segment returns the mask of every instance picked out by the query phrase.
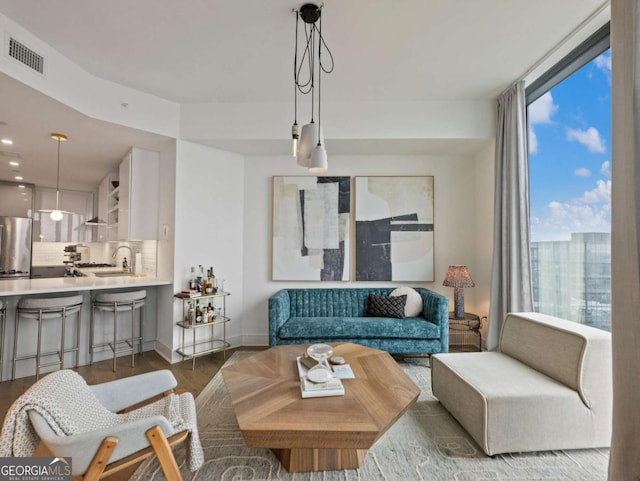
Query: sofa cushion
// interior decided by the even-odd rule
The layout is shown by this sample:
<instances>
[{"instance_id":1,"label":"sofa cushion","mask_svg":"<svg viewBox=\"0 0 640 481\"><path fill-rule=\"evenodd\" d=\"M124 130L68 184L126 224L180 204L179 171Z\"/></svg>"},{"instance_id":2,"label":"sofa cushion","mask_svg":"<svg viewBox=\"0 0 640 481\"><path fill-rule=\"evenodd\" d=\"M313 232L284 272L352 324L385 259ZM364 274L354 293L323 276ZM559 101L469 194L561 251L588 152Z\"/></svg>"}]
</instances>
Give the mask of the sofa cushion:
<instances>
[{"instance_id":1,"label":"sofa cushion","mask_svg":"<svg viewBox=\"0 0 640 481\"><path fill-rule=\"evenodd\" d=\"M419 293L414 289L410 287L400 287L393 290L390 294L390 296L399 296L404 295L407 297L405 305L405 317L414 317L419 316L422 312L424 306L423 304L423 300Z\"/></svg>"},{"instance_id":2,"label":"sofa cushion","mask_svg":"<svg viewBox=\"0 0 640 481\"><path fill-rule=\"evenodd\" d=\"M282 325L278 331L278 336L283 339L303 339L307 338L328 339L342 339L346 338L355 339L440 339L441 332L438 326L422 318L406 318L402 320L384 317L292 317Z\"/></svg>"},{"instance_id":3,"label":"sofa cushion","mask_svg":"<svg viewBox=\"0 0 640 481\"><path fill-rule=\"evenodd\" d=\"M401 319L405 317L404 311L407 297L406 295L398 296L381 296L370 294L369 296L368 303L367 316L374 317L384 317L399 318Z\"/></svg>"}]
</instances>

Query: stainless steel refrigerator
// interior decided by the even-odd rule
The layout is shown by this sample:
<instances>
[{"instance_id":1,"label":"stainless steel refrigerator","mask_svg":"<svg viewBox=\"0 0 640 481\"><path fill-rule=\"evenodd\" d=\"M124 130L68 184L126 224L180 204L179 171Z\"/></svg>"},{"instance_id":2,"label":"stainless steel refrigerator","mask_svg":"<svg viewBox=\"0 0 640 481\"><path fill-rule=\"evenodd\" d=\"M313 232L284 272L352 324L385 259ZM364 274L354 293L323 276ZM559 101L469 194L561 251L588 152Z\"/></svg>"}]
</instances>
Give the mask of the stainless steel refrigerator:
<instances>
[{"instance_id":1,"label":"stainless steel refrigerator","mask_svg":"<svg viewBox=\"0 0 640 481\"><path fill-rule=\"evenodd\" d=\"M0 216L0 279L19 278L30 278L31 256L32 230L32 219L28 218L14 217L4 217Z\"/></svg>"}]
</instances>

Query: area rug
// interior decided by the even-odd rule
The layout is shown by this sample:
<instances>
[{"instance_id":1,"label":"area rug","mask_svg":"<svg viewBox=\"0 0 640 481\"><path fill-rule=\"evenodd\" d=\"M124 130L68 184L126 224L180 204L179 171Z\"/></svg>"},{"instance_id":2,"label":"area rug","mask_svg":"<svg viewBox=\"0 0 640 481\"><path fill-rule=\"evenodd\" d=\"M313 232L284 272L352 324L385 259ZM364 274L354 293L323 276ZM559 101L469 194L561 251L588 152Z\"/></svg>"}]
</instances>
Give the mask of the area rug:
<instances>
[{"instance_id":1,"label":"area rug","mask_svg":"<svg viewBox=\"0 0 640 481\"><path fill-rule=\"evenodd\" d=\"M196 400L201 439L205 450L205 465L193 474L186 469L184 447L176 448L175 453L185 481L411 481L535 481L603 481L607 479L608 449L597 449L497 455L493 458L487 457L472 439L438 402L431 392L430 371L427 358L405 358L400 364L403 369L420 388L422 392L417 403L388 430L369 451L361 467L356 470L331 471L310 473L288 473L269 449L247 449L237 425L235 416L221 374L217 373ZM142 464L132 477L132 481L157 481L165 479L156 459L151 459ZM226 363L231 363L255 353L238 351Z\"/></svg>"}]
</instances>

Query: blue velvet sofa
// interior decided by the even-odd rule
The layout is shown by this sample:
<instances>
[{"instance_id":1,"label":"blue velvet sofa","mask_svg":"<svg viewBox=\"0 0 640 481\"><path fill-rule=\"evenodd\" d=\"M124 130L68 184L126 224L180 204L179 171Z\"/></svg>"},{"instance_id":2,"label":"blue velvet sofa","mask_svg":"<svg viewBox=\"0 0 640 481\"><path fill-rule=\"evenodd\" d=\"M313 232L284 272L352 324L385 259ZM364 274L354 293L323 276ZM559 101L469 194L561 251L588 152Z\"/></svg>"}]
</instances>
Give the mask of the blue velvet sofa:
<instances>
[{"instance_id":1,"label":"blue velvet sofa","mask_svg":"<svg viewBox=\"0 0 640 481\"><path fill-rule=\"evenodd\" d=\"M351 342L399 354L427 354L448 352L448 298L425 288L414 288L423 299L423 309L418 317L393 318L379 317L366 317L369 294L388 296L395 288L323 288L319 289L282 289L269 298L269 341L271 346L286 344L301 344L335 342Z\"/></svg>"}]
</instances>

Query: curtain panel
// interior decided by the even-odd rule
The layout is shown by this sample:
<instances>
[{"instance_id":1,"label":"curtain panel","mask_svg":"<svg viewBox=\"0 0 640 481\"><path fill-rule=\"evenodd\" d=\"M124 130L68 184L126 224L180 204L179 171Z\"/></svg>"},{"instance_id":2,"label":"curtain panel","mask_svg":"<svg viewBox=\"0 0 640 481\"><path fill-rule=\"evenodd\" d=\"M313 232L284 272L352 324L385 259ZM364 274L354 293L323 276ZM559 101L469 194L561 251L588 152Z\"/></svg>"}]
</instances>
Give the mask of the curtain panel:
<instances>
[{"instance_id":1,"label":"curtain panel","mask_svg":"<svg viewBox=\"0 0 640 481\"><path fill-rule=\"evenodd\" d=\"M487 339L487 350L493 350L497 347L503 320L508 312L533 311L531 279L530 244L529 188L529 166L526 111L524 81L520 81L501 94L497 102L497 129L495 161L494 236L489 323Z\"/></svg>"},{"instance_id":2,"label":"curtain panel","mask_svg":"<svg viewBox=\"0 0 640 481\"><path fill-rule=\"evenodd\" d=\"M612 439L609 463L609 481L636 481L640 479L640 46L640 0L612 0L611 5L612 12L611 29L612 71L612 314L613 412Z\"/></svg>"}]
</instances>

